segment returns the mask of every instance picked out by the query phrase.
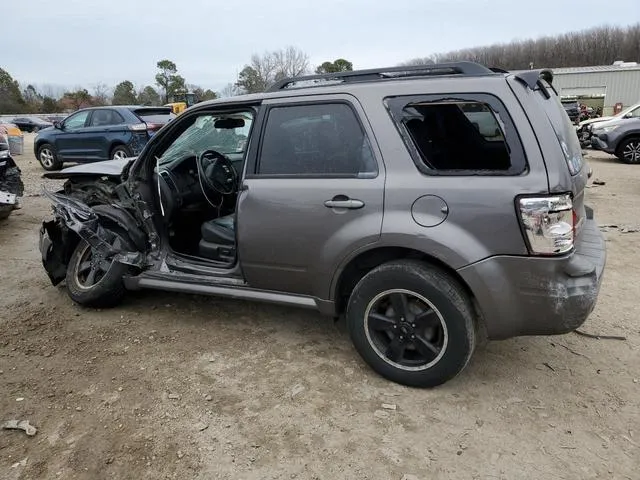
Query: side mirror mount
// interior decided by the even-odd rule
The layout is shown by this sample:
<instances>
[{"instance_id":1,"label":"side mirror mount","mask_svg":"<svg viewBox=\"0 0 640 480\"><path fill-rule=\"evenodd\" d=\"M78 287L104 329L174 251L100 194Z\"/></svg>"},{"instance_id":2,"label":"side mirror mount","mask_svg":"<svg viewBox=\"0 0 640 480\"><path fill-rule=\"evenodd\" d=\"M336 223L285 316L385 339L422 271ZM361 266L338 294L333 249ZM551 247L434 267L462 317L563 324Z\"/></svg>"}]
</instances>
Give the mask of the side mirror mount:
<instances>
[{"instance_id":1,"label":"side mirror mount","mask_svg":"<svg viewBox=\"0 0 640 480\"><path fill-rule=\"evenodd\" d=\"M633 117L632 113L628 113L624 115L623 118L628 119L628 118L632 118Z\"/></svg>"},{"instance_id":2,"label":"side mirror mount","mask_svg":"<svg viewBox=\"0 0 640 480\"><path fill-rule=\"evenodd\" d=\"M63 129L62 127L62 123L59 121L54 121L53 124L54 128L61 130Z\"/></svg>"}]
</instances>

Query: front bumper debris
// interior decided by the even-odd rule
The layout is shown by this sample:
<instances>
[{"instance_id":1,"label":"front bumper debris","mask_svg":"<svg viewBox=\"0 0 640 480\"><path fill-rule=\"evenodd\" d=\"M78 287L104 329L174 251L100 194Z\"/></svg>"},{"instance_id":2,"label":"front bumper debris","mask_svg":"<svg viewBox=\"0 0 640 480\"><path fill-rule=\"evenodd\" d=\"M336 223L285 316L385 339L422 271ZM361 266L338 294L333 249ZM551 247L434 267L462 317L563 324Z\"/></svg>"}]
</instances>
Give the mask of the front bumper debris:
<instances>
[{"instance_id":1,"label":"front bumper debris","mask_svg":"<svg viewBox=\"0 0 640 480\"><path fill-rule=\"evenodd\" d=\"M51 281L55 285L64 279L70 258L79 241L84 240L104 259L138 267L142 267L145 260L144 255L140 252L128 250L127 242L121 243L122 248L117 248L105 240L109 236L102 225L100 216L91 208L79 201L60 193L54 193L43 189L43 194L53 202L54 219L44 221L40 229L39 245L43 265Z\"/></svg>"}]
</instances>

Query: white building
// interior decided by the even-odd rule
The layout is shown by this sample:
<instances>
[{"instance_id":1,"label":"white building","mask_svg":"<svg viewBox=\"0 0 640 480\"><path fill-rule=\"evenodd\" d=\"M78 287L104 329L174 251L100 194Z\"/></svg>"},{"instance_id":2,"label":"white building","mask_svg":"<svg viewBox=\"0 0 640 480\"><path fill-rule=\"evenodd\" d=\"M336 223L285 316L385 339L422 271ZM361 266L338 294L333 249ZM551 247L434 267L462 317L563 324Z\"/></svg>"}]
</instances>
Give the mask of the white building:
<instances>
[{"instance_id":1,"label":"white building","mask_svg":"<svg viewBox=\"0 0 640 480\"><path fill-rule=\"evenodd\" d=\"M561 98L575 98L579 101L595 108L602 107L604 115L612 115L616 104L620 103L624 108L640 102L640 64L633 62L614 62L614 65L561 68L553 68L554 76L553 83Z\"/></svg>"}]
</instances>

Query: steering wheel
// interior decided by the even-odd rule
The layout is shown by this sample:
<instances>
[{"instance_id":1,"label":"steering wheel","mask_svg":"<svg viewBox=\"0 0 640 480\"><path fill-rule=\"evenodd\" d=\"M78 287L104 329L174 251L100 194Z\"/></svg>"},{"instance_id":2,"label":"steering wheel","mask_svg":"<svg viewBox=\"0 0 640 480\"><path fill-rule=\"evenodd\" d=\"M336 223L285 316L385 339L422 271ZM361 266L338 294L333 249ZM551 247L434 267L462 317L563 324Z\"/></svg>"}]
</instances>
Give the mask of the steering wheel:
<instances>
[{"instance_id":1,"label":"steering wheel","mask_svg":"<svg viewBox=\"0 0 640 480\"><path fill-rule=\"evenodd\" d=\"M237 192L237 174L230 159L224 155L214 150L205 150L197 159L198 169L201 182L201 186L206 187L221 195L229 195Z\"/></svg>"}]
</instances>

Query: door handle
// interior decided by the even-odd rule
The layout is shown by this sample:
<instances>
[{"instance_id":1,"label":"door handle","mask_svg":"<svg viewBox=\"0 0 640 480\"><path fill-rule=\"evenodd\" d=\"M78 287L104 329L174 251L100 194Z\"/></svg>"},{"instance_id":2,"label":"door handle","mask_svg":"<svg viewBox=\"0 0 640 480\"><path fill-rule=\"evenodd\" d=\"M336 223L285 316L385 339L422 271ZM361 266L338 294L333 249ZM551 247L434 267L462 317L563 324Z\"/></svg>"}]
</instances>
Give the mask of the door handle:
<instances>
[{"instance_id":1,"label":"door handle","mask_svg":"<svg viewBox=\"0 0 640 480\"><path fill-rule=\"evenodd\" d=\"M331 200L325 200L324 205L328 208L356 209L364 207L364 202L360 200L354 199L350 199L347 197L342 196L338 196Z\"/></svg>"}]
</instances>

